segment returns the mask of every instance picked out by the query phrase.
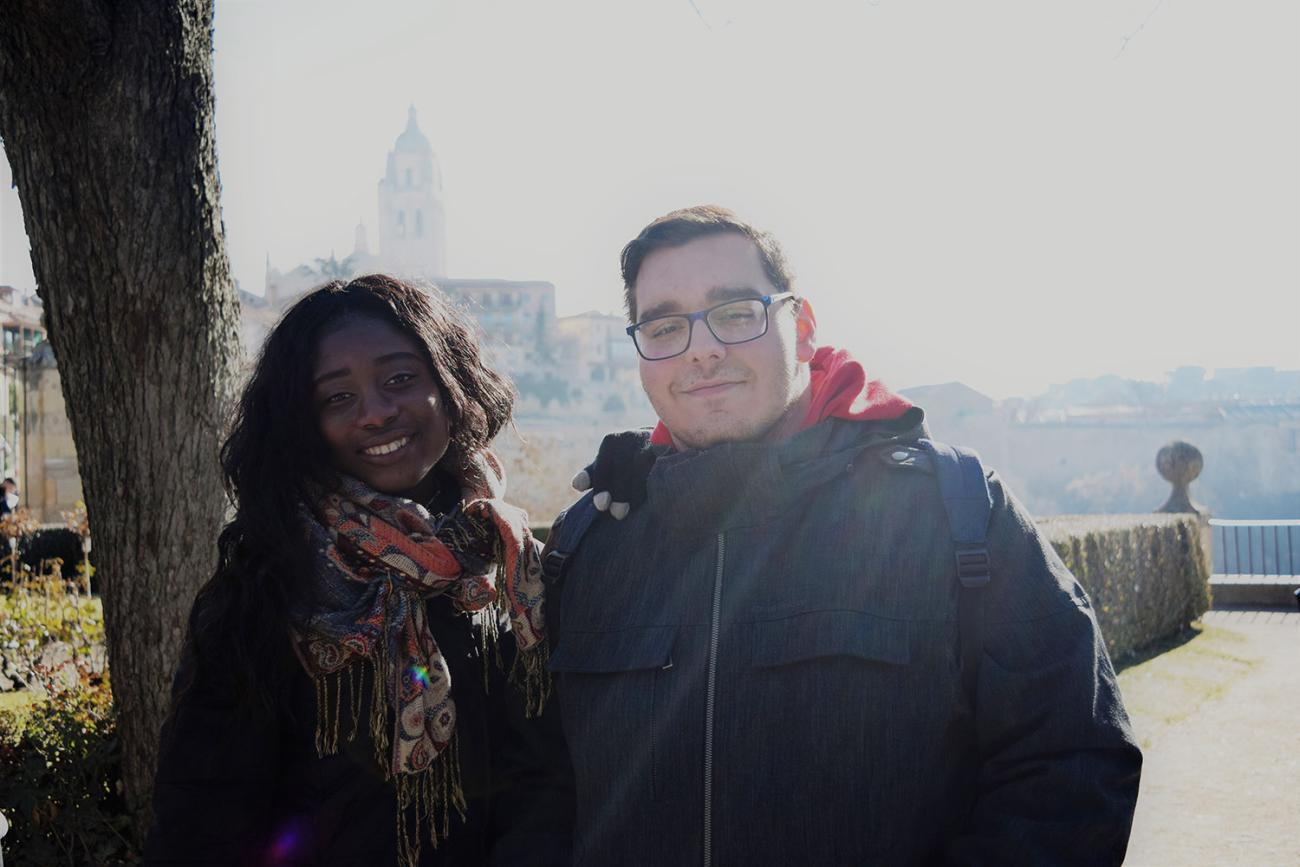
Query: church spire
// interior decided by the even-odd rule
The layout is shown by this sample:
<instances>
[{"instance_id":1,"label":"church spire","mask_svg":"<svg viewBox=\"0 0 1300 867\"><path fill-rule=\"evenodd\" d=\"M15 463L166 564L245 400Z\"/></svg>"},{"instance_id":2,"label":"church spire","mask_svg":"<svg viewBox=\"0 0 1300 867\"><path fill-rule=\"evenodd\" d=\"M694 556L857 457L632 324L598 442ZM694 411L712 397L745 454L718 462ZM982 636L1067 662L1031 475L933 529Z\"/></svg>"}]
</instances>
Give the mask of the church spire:
<instances>
[{"instance_id":1,"label":"church spire","mask_svg":"<svg viewBox=\"0 0 1300 867\"><path fill-rule=\"evenodd\" d=\"M355 230L355 240L353 254L355 256L369 255L367 231L363 221L359 221Z\"/></svg>"}]
</instances>

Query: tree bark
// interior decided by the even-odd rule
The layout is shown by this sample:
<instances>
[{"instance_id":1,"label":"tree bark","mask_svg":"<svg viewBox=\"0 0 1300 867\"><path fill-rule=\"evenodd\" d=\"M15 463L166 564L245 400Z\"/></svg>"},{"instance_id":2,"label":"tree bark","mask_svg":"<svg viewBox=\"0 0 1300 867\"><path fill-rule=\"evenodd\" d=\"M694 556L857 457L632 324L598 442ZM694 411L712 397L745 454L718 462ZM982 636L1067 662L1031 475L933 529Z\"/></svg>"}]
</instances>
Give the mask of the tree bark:
<instances>
[{"instance_id":1,"label":"tree bark","mask_svg":"<svg viewBox=\"0 0 1300 867\"><path fill-rule=\"evenodd\" d=\"M0 130L22 204L47 330L57 357L95 542L122 755L124 789L139 830L146 826L159 729L168 709L169 687L195 591L213 570L216 538L225 514L217 455L238 360L238 308L232 286L220 215L212 94L212 0L4 0L0 5Z\"/></svg>"}]
</instances>

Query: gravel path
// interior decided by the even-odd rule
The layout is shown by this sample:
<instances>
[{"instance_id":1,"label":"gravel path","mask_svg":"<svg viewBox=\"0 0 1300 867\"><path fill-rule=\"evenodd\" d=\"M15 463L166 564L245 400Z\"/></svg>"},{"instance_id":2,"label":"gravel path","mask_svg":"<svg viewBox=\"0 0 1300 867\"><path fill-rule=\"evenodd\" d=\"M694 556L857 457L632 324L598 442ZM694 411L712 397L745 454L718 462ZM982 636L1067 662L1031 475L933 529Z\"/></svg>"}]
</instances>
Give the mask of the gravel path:
<instances>
[{"instance_id":1,"label":"gravel path","mask_svg":"<svg viewBox=\"0 0 1300 867\"><path fill-rule=\"evenodd\" d=\"M1141 790L1126 864L1159 867L1167 865L1300 865L1300 641L1300 612L1215 611L1206 616L1204 632L1185 644L1120 673L1120 684L1145 756Z\"/></svg>"}]
</instances>

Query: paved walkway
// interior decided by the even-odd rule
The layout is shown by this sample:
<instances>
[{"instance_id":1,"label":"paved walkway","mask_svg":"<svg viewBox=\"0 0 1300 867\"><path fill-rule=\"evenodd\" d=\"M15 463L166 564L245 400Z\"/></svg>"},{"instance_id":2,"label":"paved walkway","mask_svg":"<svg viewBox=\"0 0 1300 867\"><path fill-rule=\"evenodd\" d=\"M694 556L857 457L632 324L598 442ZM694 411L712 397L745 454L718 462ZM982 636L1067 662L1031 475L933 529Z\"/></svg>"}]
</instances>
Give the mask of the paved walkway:
<instances>
[{"instance_id":1,"label":"paved walkway","mask_svg":"<svg viewBox=\"0 0 1300 867\"><path fill-rule=\"evenodd\" d=\"M1145 755L1141 790L1126 864L1153 867L1169 865L1300 865L1300 652L1300 611L1213 611L1205 617L1204 632L1183 645L1121 672L1120 684Z\"/></svg>"}]
</instances>

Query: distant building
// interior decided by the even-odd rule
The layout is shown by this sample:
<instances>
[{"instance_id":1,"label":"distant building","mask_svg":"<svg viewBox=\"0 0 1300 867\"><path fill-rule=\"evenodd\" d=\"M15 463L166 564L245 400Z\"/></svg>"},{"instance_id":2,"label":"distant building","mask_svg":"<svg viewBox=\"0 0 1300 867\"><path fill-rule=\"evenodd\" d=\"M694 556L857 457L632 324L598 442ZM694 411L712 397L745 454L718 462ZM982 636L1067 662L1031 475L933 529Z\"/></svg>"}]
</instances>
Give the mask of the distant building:
<instances>
[{"instance_id":1,"label":"distant building","mask_svg":"<svg viewBox=\"0 0 1300 867\"><path fill-rule=\"evenodd\" d=\"M0 326L3 330L4 355L25 354L44 338L43 307L39 296L24 293L12 286L0 285Z\"/></svg>"},{"instance_id":2,"label":"distant building","mask_svg":"<svg viewBox=\"0 0 1300 867\"><path fill-rule=\"evenodd\" d=\"M447 277L446 215L442 197L442 171L430 142L419 127L414 106L409 110L407 125L388 154L385 173L378 183L379 250L372 253L365 224L356 226L353 252L340 261L332 255L282 272L267 262L265 295L242 294L245 348L251 353L259 345L280 314L307 291L331 279L348 279L368 273L387 273L420 283L431 283L464 307L478 322L499 364L511 369L548 360L547 349L555 321L555 286L549 282Z\"/></svg>"},{"instance_id":3,"label":"distant building","mask_svg":"<svg viewBox=\"0 0 1300 867\"><path fill-rule=\"evenodd\" d=\"M61 522L61 511L71 510L83 496L74 443L53 348L44 335L41 320L41 305L38 296L26 295L9 286L0 286L0 321L3 325L5 353L0 370L0 387L4 396L0 420L0 462L4 463L1 475L16 479L21 504L41 522Z\"/></svg>"},{"instance_id":4,"label":"distant building","mask_svg":"<svg viewBox=\"0 0 1300 867\"><path fill-rule=\"evenodd\" d=\"M974 447L1001 475L1034 514L1145 512L1155 508L1168 496L1168 486L1154 469L1154 457L1159 448L1175 438L1193 442L1204 455L1205 469L1193 486L1196 498L1220 518L1296 518L1300 512L1300 373L1267 368L1217 371L1209 378L1203 368L1187 367L1172 372L1164 384L1106 376L1072 381L1031 398L994 403L959 383L905 389L902 393L925 408L928 427L936 438Z\"/></svg>"},{"instance_id":5,"label":"distant building","mask_svg":"<svg viewBox=\"0 0 1300 867\"><path fill-rule=\"evenodd\" d=\"M436 281L438 288L461 306L478 322L483 334L484 342L498 365L509 371L523 371L537 365L552 363L555 323L555 285L545 281L514 281L483 279L448 279Z\"/></svg>"},{"instance_id":6,"label":"distant building","mask_svg":"<svg viewBox=\"0 0 1300 867\"><path fill-rule=\"evenodd\" d=\"M22 450L26 433L22 421L25 396L24 379L25 359L44 338L43 307L38 296L26 293L12 286L0 285L0 327L3 331L3 362L0 367L0 425L0 475L16 477L21 484L19 468L22 464Z\"/></svg>"},{"instance_id":7,"label":"distant building","mask_svg":"<svg viewBox=\"0 0 1300 867\"><path fill-rule=\"evenodd\" d=\"M633 343L625 332L626 322L622 316L589 311L578 315L561 318L557 323L557 354L573 381L584 383L625 383L638 384L638 357Z\"/></svg>"},{"instance_id":8,"label":"distant building","mask_svg":"<svg viewBox=\"0 0 1300 867\"><path fill-rule=\"evenodd\" d=\"M302 264L286 272L275 269L267 260L264 300L270 308L280 312L308 290L332 279L346 279L368 273L382 272L417 281L430 281L442 286L446 273L446 215L442 197L442 171L430 142L418 126L414 106L409 109L406 128L397 138L387 157L385 173L378 183L379 250L372 254L364 222L356 226L353 252L340 262L332 253L328 259L317 259L315 265Z\"/></svg>"},{"instance_id":9,"label":"distant building","mask_svg":"<svg viewBox=\"0 0 1300 867\"><path fill-rule=\"evenodd\" d=\"M26 507L42 522L60 522L62 511L70 511L83 496L71 426L67 416L60 375L51 344L45 340L37 345L26 361L24 403L27 438L21 453L23 470L17 476L21 505Z\"/></svg>"},{"instance_id":10,"label":"distant building","mask_svg":"<svg viewBox=\"0 0 1300 867\"><path fill-rule=\"evenodd\" d=\"M440 278L446 274L446 217L442 199L442 179L440 166L429 142L417 126L416 111L413 105L409 110L407 126L388 155L385 175L378 183L380 222L380 255L392 272L402 276Z\"/></svg>"},{"instance_id":11,"label":"distant building","mask_svg":"<svg viewBox=\"0 0 1300 867\"><path fill-rule=\"evenodd\" d=\"M567 383L574 398L592 412L651 412L650 405L640 384L638 372L638 357L633 343L625 332L626 320L620 315L589 311L578 315L560 318L556 325L556 374Z\"/></svg>"},{"instance_id":12,"label":"distant building","mask_svg":"<svg viewBox=\"0 0 1300 867\"><path fill-rule=\"evenodd\" d=\"M281 315L281 310L272 304L264 297L249 293L241 288L237 288L237 294L241 309L240 337L242 346L250 359L263 342Z\"/></svg>"},{"instance_id":13,"label":"distant building","mask_svg":"<svg viewBox=\"0 0 1300 867\"><path fill-rule=\"evenodd\" d=\"M933 419L938 416L954 420L968 415L992 412L996 402L991 398L960 382L950 382L944 384L920 386L902 389L900 394L922 407L933 425Z\"/></svg>"},{"instance_id":14,"label":"distant building","mask_svg":"<svg viewBox=\"0 0 1300 867\"><path fill-rule=\"evenodd\" d=\"M357 225L353 251L340 261L333 254L282 272L267 262L265 294L260 296L241 291L243 346L251 358L285 309L307 291L330 280L381 272L435 286L465 310L479 325L484 348L496 364L516 381L523 411L562 407L566 413L608 413L650 409L636 378L636 354L621 317L592 312L557 320L555 286L548 281L453 277L447 275L446 225L441 169L431 144L419 128L414 107L409 110L407 125L388 154L385 171L378 184L379 250L372 253L365 224Z\"/></svg>"}]
</instances>

